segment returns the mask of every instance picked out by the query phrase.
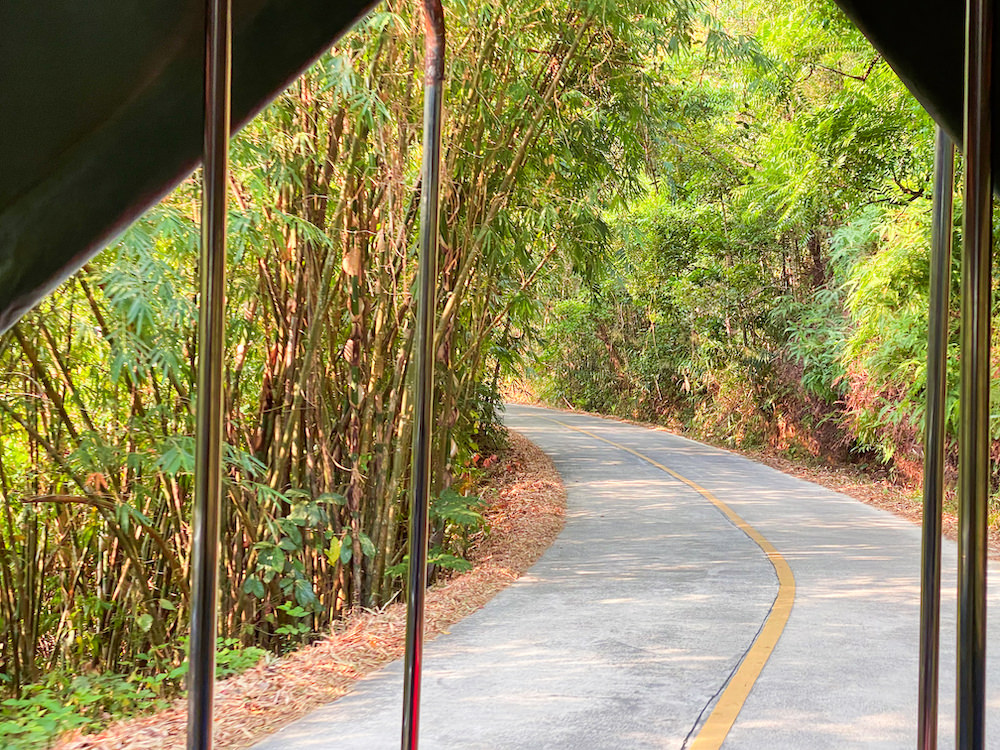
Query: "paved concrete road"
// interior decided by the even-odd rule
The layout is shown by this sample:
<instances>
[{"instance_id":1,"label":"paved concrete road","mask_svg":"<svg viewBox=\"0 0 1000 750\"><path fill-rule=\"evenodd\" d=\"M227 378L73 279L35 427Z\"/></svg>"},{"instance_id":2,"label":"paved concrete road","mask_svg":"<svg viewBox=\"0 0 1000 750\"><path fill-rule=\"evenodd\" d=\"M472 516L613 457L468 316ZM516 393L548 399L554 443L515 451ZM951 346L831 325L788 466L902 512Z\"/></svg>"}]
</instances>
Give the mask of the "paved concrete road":
<instances>
[{"instance_id":1,"label":"paved concrete road","mask_svg":"<svg viewBox=\"0 0 1000 750\"><path fill-rule=\"evenodd\" d=\"M892 515L731 454L665 433L580 415L512 405L505 420L551 454L568 487L567 526L544 557L522 579L426 648L422 729L422 748L682 748L696 733L768 615L778 587L774 569L759 547L695 490L633 454L602 441L596 435L636 450L709 490L763 534L789 562L796 579L796 600L787 626L724 745L726 749L915 748L919 529ZM387 749L400 745L401 668L398 662L360 683L353 693L295 723L258 745L256 750ZM946 543L941 748L952 747L954 605L955 546ZM989 746L1000 746L1000 689L991 679ZM991 655L999 657L1000 645L991 636ZM997 675L997 658L990 658L989 672Z\"/></svg>"}]
</instances>

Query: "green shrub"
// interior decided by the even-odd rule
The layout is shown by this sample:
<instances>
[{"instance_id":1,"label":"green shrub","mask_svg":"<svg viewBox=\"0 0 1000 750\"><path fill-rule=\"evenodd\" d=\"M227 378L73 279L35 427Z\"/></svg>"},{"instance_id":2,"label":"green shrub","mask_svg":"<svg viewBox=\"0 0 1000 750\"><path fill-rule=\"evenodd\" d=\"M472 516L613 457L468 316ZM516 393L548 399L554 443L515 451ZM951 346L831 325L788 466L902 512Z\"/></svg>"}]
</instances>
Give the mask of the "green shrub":
<instances>
[{"instance_id":1,"label":"green shrub","mask_svg":"<svg viewBox=\"0 0 1000 750\"><path fill-rule=\"evenodd\" d=\"M57 672L50 673L44 681L27 686L20 697L0 701L0 747L11 750L25 750L51 747L61 735L77 729L86 733L100 730L112 721L150 713L165 708L180 691L183 676L188 672L186 659L181 665L169 671L147 675L136 671L126 676L114 673L73 675ZM219 639L216 657L216 678L222 678L241 673L257 664L267 651L254 647L242 647L237 639Z\"/></svg>"}]
</instances>

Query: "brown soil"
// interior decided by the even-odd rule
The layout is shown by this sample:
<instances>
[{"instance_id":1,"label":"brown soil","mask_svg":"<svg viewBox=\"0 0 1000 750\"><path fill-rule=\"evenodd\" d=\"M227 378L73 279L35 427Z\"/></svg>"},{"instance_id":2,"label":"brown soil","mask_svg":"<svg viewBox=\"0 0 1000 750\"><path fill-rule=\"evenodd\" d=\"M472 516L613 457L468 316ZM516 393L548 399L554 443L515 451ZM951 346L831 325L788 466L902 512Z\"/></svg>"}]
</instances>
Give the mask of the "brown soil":
<instances>
[{"instance_id":1,"label":"brown soil","mask_svg":"<svg viewBox=\"0 0 1000 750\"><path fill-rule=\"evenodd\" d=\"M405 606L396 602L380 611L361 611L343 620L327 637L285 657L264 662L241 675L218 683L215 706L215 745L221 750L241 750L312 710L347 693L358 679L403 655L405 635ZM429 589L426 604L426 636L431 639L479 608L532 565L555 538L563 525L566 493L551 460L525 438L512 431L509 450L490 471L481 490L489 532L476 540L469 554L475 568ZM179 700L173 707L152 716L115 723L99 734L65 738L55 750L146 750L184 747L187 717L186 704Z\"/></svg>"}]
</instances>

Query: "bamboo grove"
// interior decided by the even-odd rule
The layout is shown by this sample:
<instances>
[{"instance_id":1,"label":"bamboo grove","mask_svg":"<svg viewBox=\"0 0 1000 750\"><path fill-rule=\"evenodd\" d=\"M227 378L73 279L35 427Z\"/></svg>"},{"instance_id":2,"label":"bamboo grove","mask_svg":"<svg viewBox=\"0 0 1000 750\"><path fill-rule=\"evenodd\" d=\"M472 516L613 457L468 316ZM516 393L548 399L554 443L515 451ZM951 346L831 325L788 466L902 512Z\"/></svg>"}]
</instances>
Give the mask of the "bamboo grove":
<instances>
[{"instance_id":1,"label":"bamboo grove","mask_svg":"<svg viewBox=\"0 0 1000 750\"><path fill-rule=\"evenodd\" d=\"M408 380L413 342L413 287L419 202L421 30L414 3L386 2L238 136L232 148L221 622L223 636L278 651L324 628L353 607L382 605L398 595L405 558L405 496L410 446ZM190 179L0 340L0 672L13 693L52 670L180 671L188 610L196 301L197 181ZM460 567L463 547L479 521L469 489L474 454L496 428L497 378L532 322L532 288L559 268L584 264L587 251L604 241L601 204L634 190L649 153L651 68L691 40L694 5L648 0L490 3L450 2L437 353L438 391L432 561L436 567Z\"/></svg>"}]
</instances>

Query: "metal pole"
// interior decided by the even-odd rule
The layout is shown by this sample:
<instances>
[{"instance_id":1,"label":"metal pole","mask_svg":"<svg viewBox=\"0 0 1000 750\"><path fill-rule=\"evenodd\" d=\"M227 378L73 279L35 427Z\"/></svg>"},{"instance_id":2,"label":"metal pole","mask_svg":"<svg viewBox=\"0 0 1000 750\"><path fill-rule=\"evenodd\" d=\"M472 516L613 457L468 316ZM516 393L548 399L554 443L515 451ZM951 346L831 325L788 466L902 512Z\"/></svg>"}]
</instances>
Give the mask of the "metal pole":
<instances>
[{"instance_id":1,"label":"metal pole","mask_svg":"<svg viewBox=\"0 0 1000 750\"><path fill-rule=\"evenodd\" d=\"M959 440L959 540L956 747L960 750L978 750L984 747L986 595L986 534L989 485L989 369L992 214L991 175L991 93L993 0L968 0L967 27L964 148L965 152L965 181L962 267L960 425Z\"/></svg>"},{"instance_id":2,"label":"metal pole","mask_svg":"<svg viewBox=\"0 0 1000 750\"><path fill-rule=\"evenodd\" d=\"M918 702L918 750L935 750L937 745L942 512L944 485L945 406L947 378L948 323L951 274L954 162L954 146L939 126L936 131L931 255L927 377L927 407L925 425L925 448L921 578L919 695Z\"/></svg>"},{"instance_id":3,"label":"metal pole","mask_svg":"<svg viewBox=\"0 0 1000 750\"><path fill-rule=\"evenodd\" d=\"M231 17L231 0L207 0L206 16L205 107L202 231L200 269L199 338L197 384L197 422L194 509L192 608L188 674L189 706L187 747L191 750L211 750L212 736L218 587L223 387L224 314L227 164L230 126Z\"/></svg>"},{"instance_id":4,"label":"metal pole","mask_svg":"<svg viewBox=\"0 0 1000 750\"><path fill-rule=\"evenodd\" d=\"M419 718L427 560L428 512L430 490L434 353L433 346L436 309L435 298L437 279L438 230L439 214L438 206L445 33L441 0L423 0L425 31L424 123L422 196L416 353L416 370L409 537L409 555L406 641L404 663L404 697L401 747L405 750L417 750L419 738Z\"/></svg>"}]
</instances>

